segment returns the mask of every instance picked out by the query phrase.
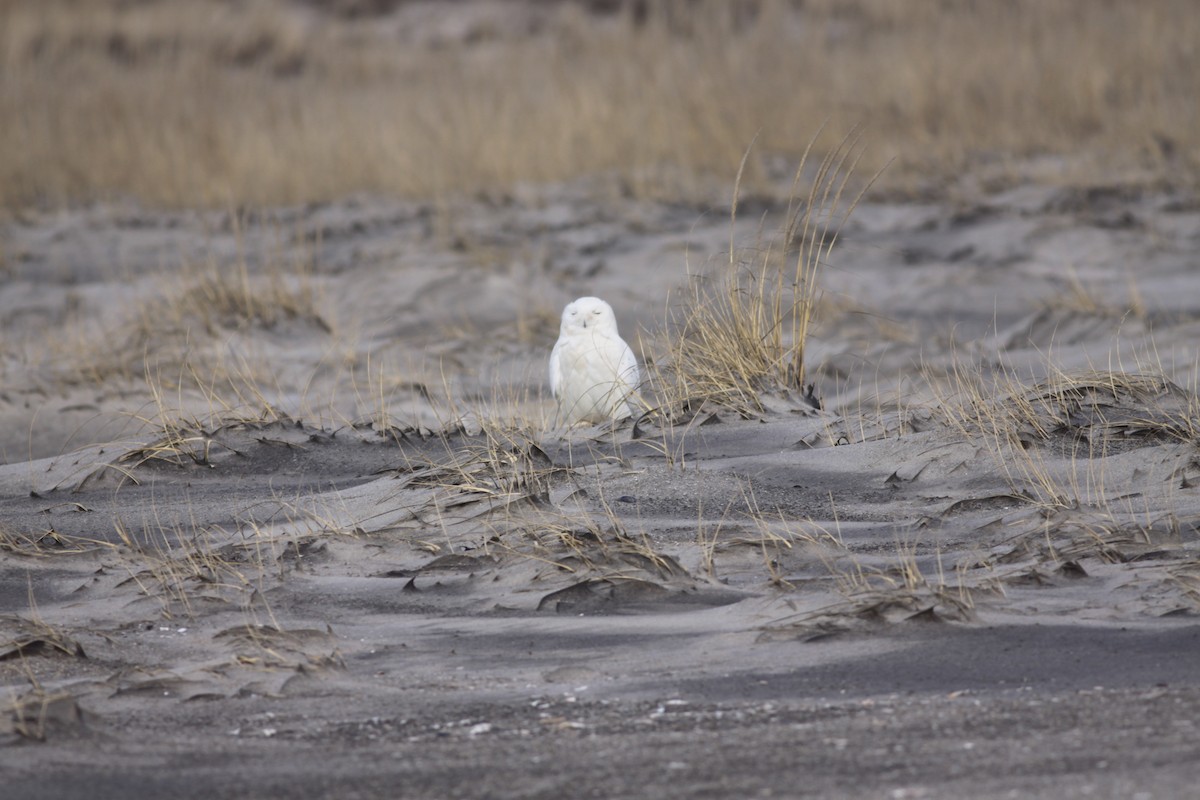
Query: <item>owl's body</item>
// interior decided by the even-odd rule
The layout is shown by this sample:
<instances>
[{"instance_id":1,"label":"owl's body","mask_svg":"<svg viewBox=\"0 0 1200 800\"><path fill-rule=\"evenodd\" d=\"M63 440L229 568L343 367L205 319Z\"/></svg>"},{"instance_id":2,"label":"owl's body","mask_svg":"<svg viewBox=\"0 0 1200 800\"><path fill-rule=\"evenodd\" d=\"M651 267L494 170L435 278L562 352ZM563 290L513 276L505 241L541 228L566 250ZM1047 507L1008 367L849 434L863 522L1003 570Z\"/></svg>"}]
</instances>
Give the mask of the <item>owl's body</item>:
<instances>
[{"instance_id":1,"label":"owl's body","mask_svg":"<svg viewBox=\"0 0 1200 800\"><path fill-rule=\"evenodd\" d=\"M563 313L559 338L551 354L549 369L551 390L558 403L557 422L564 425L582 422L597 423L629 417L632 413L630 404L640 379L638 364L632 350L619 335L614 313L610 305L596 297L582 297L567 305Z\"/></svg>"}]
</instances>

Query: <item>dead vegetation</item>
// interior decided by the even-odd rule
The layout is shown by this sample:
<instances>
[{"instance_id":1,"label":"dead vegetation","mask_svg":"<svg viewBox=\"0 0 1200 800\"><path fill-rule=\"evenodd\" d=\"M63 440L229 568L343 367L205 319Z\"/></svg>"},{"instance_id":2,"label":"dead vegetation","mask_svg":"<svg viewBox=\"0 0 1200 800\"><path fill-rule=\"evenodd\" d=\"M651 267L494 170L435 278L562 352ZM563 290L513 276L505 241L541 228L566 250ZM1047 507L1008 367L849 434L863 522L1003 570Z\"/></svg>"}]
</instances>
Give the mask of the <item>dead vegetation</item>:
<instances>
[{"instance_id":1,"label":"dead vegetation","mask_svg":"<svg viewBox=\"0 0 1200 800\"><path fill-rule=\"evenodd\" d=\"M1085 507L1108 508L1113 484L1103 473L1105 458L1133 449L1172 443L1194 447L1200 439L1200 398L1156 372L1087 371L1070 373L1050 366L1051 377L1030 385L1004 367L986 372L959 361L949 384L930 375L931 385L942 394L936 413L965 437L983 440L1010 484L1014 495L1034 501L1049 510ZM1172 477L1185 476L1189 455L1185 450ZM1065 470L1053 466L1055 462L1069 464Z\"/></svg>"},{"instance_id":2,"label":"dead vegetation","mask_svg":"<svg viewBox=\"0 0 1200 800\"><path fill-rule=\"evenodd\" d=\"M735 183L728 262L717 268L714 276L693 276L684 302L668 323L668 355L657 377L668 403L698 407L707 401L748 416L764 411L774 396L798 407L820 408L810 386L806 388L805 344L820 294L817 276L834 248L842 225L870 184L861 188L856 198L843 197L859 157L858 137L852 134L844 138L810 174L807 149L801 157L780 231L774 237L761 239L755 249L738 251L731 229L737 218L741 170Z\"/></svg>"},{"instance_id":3,"label":"dead vegetation","mask_svg":"<svg viewBox=\"0 0 1200 800\"><path fill-rule=\"evenodd\" d=\"M520 180L542 182L605 174L615 189L641 196L693 198L725 183L757 130L760 148L746 167L745 186L755 192L776 191L819 120L886 133L887 145L866 154L866 173L895 157L887 185L908 190L932 190L973 164L986 163L995 182L1012 178L1010 157L1050 155L1043 177L1070 181L1098 162L1135 180L1187 181L1197 163L1198 21L1185 0L1123 4L1073 1L896 5L885 1L627 4L616 14L588 11L574 4L507 6L503 15L456 6L462 25L433 26L400 4L378 3L359 16L331 12L329 5L273 0L244 4L48 0L0 5L0 116L17 123L0 127L0 205L10 208L130 196L156 206L292 205L367 190L427 198L505 188Z\"/></svg>"},{"instance_id":4,"label":"dead vegetation","mask_svg":"<svg viewBox=\"0 0 1200 800\"><path fill-rule=\"evenodd\" d=\"M6 702L6 707L0 718L0 744L9 745L21 740L43 742L54 733L75 728L84 723L85 716L72 693L65 691L48 692L38 688L21 693L11 693Z\"/></svg>"},{"instance_id":5,"label":"dead vegetation","mask_svg":"<svg viewBox=\"0 0 1200 800\"><path fill-rule=\"evenodd\" d=\"M249 365L230 344L251 331L286 333L288 325L308 326L327 336L332 330L322 313L320 298L308 263L287 263L278 248L261 267L251 267L244 258L227 261L186 262L142 288L124 311L123 319L107 331L78 330L79 346L57 358L64 379L101 384L111 378L131 380L152 374L170 386L187 385L201 389L250 390L249 381L238 380Z\"/></svg>"}]
</instances>

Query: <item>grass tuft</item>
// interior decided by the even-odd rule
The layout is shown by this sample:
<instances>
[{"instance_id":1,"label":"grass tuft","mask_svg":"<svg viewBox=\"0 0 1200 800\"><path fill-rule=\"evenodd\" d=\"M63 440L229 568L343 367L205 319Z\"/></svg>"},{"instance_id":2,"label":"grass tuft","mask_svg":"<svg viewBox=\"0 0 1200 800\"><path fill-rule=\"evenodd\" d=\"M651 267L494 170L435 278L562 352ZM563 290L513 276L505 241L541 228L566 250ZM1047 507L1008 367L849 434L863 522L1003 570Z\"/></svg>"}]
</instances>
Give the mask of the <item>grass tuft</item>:
<instances>
[{"instance_id":1,"label":"grass tuft","mask_svg":"<svg viewBox=\"0 0 1200 800\"><path fill-rule=\"evenodd\" d=\"M683 307L671 317L670 351L666 369L660 375L668 399L690 405L711 402L750 417L765 411L765 395L781 396L797 406L820 407L811 386L806 388L806 344L820 295L818 276L834 247L843 224L874 179L861 186L853 200L846 202L846 194L853 171L861 156L860 135L855 131L842 138L809 174L809 157L820 131L803 154L793 180L788 209L778 234L746 252L737 249L733 232L737 220L739 191L743 172L739 170L731 206L731 238L727 261L712 279L694 278ZM808 191L800 195L798 189L807 179Z\"/></svg>"}]
</instances>

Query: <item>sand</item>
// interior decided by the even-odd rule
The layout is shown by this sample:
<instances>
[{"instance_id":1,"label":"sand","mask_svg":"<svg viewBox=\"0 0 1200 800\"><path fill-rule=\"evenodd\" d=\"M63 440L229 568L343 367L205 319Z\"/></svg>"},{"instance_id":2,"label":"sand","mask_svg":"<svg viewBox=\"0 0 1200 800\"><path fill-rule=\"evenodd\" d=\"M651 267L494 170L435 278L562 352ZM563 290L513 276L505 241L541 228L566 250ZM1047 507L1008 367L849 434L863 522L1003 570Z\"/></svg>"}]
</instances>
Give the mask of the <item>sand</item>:
<instances>
[{"instance_id":1,"label":"sand","mask_svg":"<svg viewBox=\"0 0 1200 800\"><path fill-rule=\"evenodd\" d=\"M0 736L4 797L946 797L1179 797L1199 778L1200 506L1195 342L1200 323L1200 204L1193 195L1117 187L1055 188L1029 181L997 193L962 188L954 202L868 201L855 210L819 279L824 293L807 354L820 410L790 394L765 393L762 413L743 415L710 404L619 425L556 430L544 373L562 305L581 294L606 298L642 360L662 362L667 321L693 281L719 274L731 233L726 209L610 199L584 184L523 190L441 209L368 196L235 221L220 213L163 213L113 205L20 216L3 223L4 280L0 288L0 676L6 694ZM764 201L745 206L731 235L751 249L784 209ZM994 387L980 400L1012 438L963 413L970 385ZM261 309L196 290L211 276L263 300Z\"/></svg>"}]
</instances>

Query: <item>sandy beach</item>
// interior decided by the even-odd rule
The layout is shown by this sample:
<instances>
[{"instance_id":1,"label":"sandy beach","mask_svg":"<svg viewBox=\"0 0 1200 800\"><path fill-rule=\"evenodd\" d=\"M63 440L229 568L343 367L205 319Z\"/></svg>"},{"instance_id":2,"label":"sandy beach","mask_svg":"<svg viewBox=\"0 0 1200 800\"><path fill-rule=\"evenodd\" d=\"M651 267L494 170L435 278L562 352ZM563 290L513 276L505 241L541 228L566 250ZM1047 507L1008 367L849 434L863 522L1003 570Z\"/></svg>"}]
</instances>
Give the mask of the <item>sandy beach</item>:
<instances>
[{"instance_id":1,"label":"sandy beach","mask_svg":"<svg viewBox=\"0 0 1200 800\"><path fill-rule=\"evenodd\" d=\"M839 205L804 194L822 181L815 156L789 197L790 176L741 190L731 218L736 164L722 190L666 199L620 192L598 177L528 183L429 201L380 192L232 210L164 207L132 198L22 208L0 217L0 763L5 798L629 797L1164 798L1188 796L1200 775L1200 395L1200 195L1183 180L1061 179L1071 159L1033 155L945 177L939 193L902 192L884 183L850 203L871 173L853 176ZM643 367L645 412L614 424L557 427L545 370L564 305L586 294L606 299ZM688 361L728 310L779 324L776 364ZM831 233L806 285L790 272L812 237ZM811 227L788 227L801 206Z\"/></svg>"}]
</instances>

